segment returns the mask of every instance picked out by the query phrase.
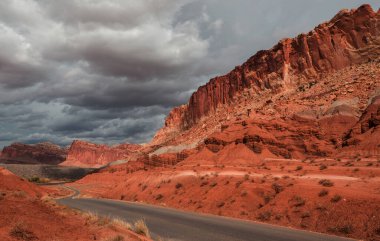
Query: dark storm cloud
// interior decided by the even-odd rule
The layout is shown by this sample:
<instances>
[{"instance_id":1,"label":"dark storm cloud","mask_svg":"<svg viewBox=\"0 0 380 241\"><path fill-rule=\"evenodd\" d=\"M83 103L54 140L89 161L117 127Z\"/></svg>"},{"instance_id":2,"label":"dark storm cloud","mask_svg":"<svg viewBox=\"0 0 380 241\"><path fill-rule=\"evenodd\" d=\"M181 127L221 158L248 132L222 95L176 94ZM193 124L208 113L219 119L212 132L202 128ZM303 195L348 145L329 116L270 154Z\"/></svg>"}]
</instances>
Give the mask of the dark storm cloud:
<instances>
[{"instance_id":1,"label":"dark storm cloud","mask_svg":"<svg viewBox=\"0 0 380 241\"><path fill-rule=\"evenodd\" d=\"M147 142L163 124L165 116L173 106L185 103L194 90L213 76L225 73L261 49L269 48L281 38L290 37L309 30L316 25L332 17L339 9L356 7L365 2L350 0L345 1L263 0L252 1L244 0L229 1L211 0L111 0L82 1L78 0L52 1L47 0L2 0L0 4L0 126L0 146L16 141L31 143L50 141L66 146L74 139L79 138L101 143L138 142ZM375 1L368 1L377 9L380 4Z\"/></svg>"}]
</instances>

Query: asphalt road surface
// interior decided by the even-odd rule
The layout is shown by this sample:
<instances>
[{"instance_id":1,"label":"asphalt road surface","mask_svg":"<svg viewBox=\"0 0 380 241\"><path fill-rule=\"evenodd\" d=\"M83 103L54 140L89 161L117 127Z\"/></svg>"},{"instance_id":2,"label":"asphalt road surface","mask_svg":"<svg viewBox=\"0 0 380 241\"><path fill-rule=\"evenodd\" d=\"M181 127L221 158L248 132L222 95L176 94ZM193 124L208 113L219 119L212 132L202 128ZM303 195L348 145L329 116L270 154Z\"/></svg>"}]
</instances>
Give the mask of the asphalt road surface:
<instances>
[{"instance_id":1,"label":"asphalt road surface","mask_svg":"<svg viewBox=\"0 0 380 241\"><path fill-rule=\"evenodd\" d=\"M188 241L240 241L244 240L257 241L341 241L350 239L293 229L277 226L210 215L204 215L167 208L144 204L104 199L75 198L79 193L76 189L68 188L76 192L70 197L58 200L58 202L64 205L81 210L94 212L101 215L120 218L132 223L139 219L144 219L154 239L160 237L166 240L175 241L179 240Z\"/></svg>"}]
</instances>

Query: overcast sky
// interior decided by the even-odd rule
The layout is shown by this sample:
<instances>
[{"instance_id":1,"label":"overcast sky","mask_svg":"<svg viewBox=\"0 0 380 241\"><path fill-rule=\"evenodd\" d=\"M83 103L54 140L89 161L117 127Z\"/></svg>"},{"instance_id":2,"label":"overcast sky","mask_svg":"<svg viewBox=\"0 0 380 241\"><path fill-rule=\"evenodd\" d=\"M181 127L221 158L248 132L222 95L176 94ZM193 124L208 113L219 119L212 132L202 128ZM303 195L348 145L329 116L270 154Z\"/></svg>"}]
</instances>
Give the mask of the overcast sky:
<instances>
[{"instance_id":1,"label":"overcast sky","mask_svg":"<svg viewBox=\"0 0 380 241\"><path fill-rule=\"evenodd\" d=\"M66 0L62 1L40 0L0 0L0 147L16 141L31 143L50 141L66 146L74 139L82 139L98 143L147 142L163 124L166 115L172 107L186 103L191 93L214 76L223 74L241 64L258 50L270 48L283 37L293 37L299 33L308 31L321 22L331 19L340 9L357 7L366 2L376 9L380 7L379 1L330 0L178 0Z\"/></svg>"}]
</instances>

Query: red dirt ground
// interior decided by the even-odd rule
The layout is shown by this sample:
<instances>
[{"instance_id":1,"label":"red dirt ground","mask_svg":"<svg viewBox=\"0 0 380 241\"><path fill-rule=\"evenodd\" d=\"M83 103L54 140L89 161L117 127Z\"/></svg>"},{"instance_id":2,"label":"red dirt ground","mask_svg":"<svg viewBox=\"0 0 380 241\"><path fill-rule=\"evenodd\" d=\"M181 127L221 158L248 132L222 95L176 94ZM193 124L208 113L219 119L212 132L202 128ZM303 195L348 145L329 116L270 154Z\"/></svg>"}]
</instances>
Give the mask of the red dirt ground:
<instances>
[{"instance_id":1,"label":"red dirt ground","mask_svg":"<svg viewBox=\"0 0 380 241\"><path fill-rule=\"evenodd\" d=\"M15 176L6 170L1 168L0 170L0 240L4 241L23 240L43 240L47 241L60 240L114 240L117 236L124 237L124 240L148 240L133 233L126 228L113 223L108 219L95 219L91 216L58 205L50 198L62 194L66 194L63 192L57 193L57 191L39 187L25 180Z\"/></svg>"},{"instance_id":2,"label":"red dirt ground","mask_svg":"<svg viewBox=\"0 0 380 241\"><path fill-rule=\"evenodd\" d=\"M231 165L219 165L215 163L208 162L204 164L203 158L212 159L213 155L208 150L203 149L193 156L171 168L159 168L131 171L127 164L110 168L99 173L90 175L72 185L81 190L84 196L92 196L150 203L193 211L233 217L270 223L285 226L369 240L380 240L380 161L367 159L355 160L313 159L305 160L266 159L265 161L251 161L250 156L245 156L244 149L239 152L240 161ZM324 179L331 181L333 186L324 186L318 183ZM196 165L194 157L198 157L200 161ZM230 148L241 149L240 144ZM322 190L328 191L325 195Z\"/></svg>"}]
</instances>

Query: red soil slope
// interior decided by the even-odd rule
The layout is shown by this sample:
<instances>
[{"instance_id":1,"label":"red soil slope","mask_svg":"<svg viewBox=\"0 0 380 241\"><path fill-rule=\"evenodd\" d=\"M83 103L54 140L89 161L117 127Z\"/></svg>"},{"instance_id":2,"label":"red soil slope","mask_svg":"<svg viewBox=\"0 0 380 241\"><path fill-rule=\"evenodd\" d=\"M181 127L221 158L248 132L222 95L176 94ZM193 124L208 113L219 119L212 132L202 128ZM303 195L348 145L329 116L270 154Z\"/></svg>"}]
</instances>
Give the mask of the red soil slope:
<instances>
[{"instance_id":1,"label":"red soil slope","mask_svg":"<svg viewBox=\"0 0 380 241\"><path fill-rule=\"evenodd\" d=\"M39 143L34 145L30 145L19 143L14 143L10 146L4 147L0 155L0 162L6 163L23 164L58 164L64 161L67 154L67 150L51 143L44 142L46 143Z\"/></svg>"},{"instance_id":2,"label":"red soil slope","mask_svg":"<svg viewBox=\"0 0 380 241\"><path fill-rule=\"evenodd\" d=\"M100 221L95 219L90 215L85 215L56 205L53 201L49 200L48 195L53 195L52 191L37 186L15 176L4 169L0 168L0 240L4 241L23 240L31 241L32 240L113 240L119 235L127 240L148 240L141 237L139 237L124 227L119 226L106 219Z\"/></svg>"}]
</instances>

